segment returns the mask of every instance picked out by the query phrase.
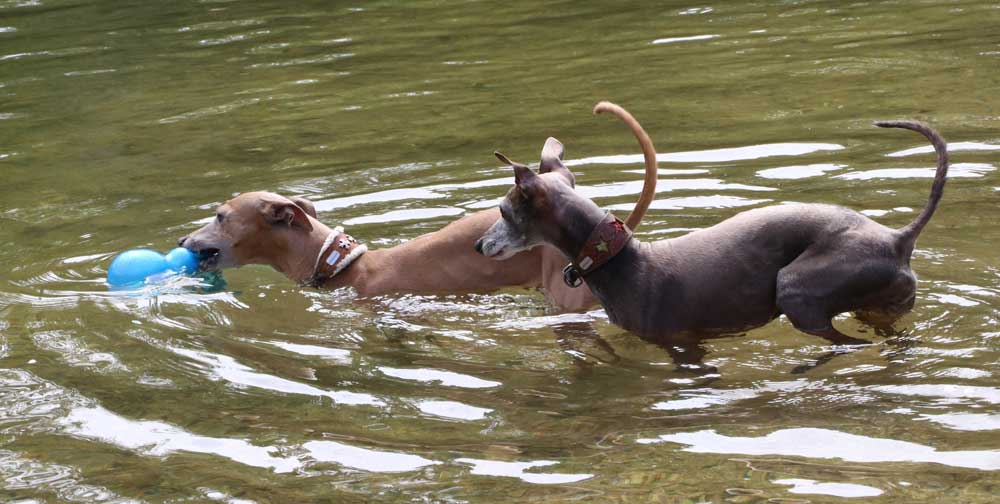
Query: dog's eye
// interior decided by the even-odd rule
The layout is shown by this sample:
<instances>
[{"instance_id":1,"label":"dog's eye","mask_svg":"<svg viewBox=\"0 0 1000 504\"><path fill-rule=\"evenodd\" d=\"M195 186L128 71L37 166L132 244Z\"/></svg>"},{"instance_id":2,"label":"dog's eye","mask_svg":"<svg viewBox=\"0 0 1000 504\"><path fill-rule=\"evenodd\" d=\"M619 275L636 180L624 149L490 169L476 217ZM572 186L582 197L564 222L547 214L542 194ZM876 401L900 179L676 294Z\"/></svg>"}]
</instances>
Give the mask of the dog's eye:
<instances>
[{"instance_id":1,"label":"dog's eye","mask_svg":"<svg viewBox=\"0 0 1000 504\"><path fill-rule=\"evenodd\" d=\"M500 206L500 211L502 219L506 220L506 221L510 222L511 220L508 210L505 206Z\"/></svg>"}]
</instances>

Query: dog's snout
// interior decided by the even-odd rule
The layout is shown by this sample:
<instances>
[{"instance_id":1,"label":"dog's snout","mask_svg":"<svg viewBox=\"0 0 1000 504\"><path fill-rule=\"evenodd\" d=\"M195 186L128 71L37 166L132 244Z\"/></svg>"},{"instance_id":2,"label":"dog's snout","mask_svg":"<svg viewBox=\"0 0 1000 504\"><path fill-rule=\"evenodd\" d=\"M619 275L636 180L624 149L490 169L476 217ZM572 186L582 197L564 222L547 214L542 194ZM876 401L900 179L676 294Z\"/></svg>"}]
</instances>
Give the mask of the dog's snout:
<instances>
[{"instance_id":1,"label":"dog's snout","mask_svg":"<svg viewBox=\"0 0 1000 504\"><path fill-rule=\"evenodd\" d=\"M484 240L485 239L481 238L480 239L476 241L474 247L477 253L482 254L483 254L483 244Z\"/></svg>"}]
</instances>

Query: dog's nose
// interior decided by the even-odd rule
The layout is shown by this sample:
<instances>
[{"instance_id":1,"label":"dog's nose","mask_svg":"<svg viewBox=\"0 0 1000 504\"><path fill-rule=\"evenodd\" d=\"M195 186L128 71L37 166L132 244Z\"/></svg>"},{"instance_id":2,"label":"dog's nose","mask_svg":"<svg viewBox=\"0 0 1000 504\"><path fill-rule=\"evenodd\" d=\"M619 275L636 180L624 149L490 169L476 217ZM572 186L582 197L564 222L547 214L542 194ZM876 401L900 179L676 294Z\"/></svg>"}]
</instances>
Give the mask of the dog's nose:
<instances>
[{"instance_id":1,"label":"dog's nose","mask_svg":"<svg viewBox=\"0 0 1000 504\"><path fill-rule=\"evenodd\" d=\"M188 236L181 236L177 241L177 245L178 247L182 247L184 246L184 242L188 239Z\"/></svg>"},{"instance_id":2,"label":"dog's nose","mask_svg":"<svg viewBox=\"0 0 1000 504\"><path fill-rule=\"evenodd\" d=\"M483 239L481 238L477 240L474 247L475 247L476 252L477 252L481 254L483 253L482 247L483 249Z\"/></svg>"}]
</instances>

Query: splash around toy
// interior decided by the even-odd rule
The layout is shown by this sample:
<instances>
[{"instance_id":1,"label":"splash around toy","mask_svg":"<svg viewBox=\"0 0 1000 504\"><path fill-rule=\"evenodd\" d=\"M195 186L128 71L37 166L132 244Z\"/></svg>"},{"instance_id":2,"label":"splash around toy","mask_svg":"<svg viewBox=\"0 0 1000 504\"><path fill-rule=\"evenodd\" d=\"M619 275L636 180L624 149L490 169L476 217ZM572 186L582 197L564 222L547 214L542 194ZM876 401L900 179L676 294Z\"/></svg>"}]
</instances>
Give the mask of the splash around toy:
<instances>
[{"instance_id":1,"label":"splash around toy","mask_svg":"<svg viewBox=\"0 0 1000 504\"><path fill-rule=\"evenodd\" d=\"M179 247L170 251L165 255L153 250L145 249L136 249L125 251L115 257L108 269L107 281L110 286L117 288L138 285L144 283L179 274L192 274L197 272L199 260L196 254L184 248Z\"/></svg>"}]
</instances>

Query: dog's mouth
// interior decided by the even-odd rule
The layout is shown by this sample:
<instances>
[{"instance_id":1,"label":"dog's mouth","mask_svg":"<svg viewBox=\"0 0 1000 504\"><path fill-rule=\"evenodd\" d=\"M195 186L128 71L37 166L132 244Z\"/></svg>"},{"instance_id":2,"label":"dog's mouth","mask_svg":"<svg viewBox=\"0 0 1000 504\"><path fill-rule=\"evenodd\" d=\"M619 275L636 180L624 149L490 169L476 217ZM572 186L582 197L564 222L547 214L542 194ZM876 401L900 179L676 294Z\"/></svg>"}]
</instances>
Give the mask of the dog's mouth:
<instances>
[{"instance_id":1,"label":"dog's mouth","mask_svg":"<svg viewBox=\"0 0 1000 504\"><path fill-rule=\"evenodd\" d=\"M507 247L499 247L497 248L488 250L483 252L483 255L488 258L494 260L504 260L510 258L515 254Z\"/></svg>"},{"instance_id":2,"label":"dog's mouth","mask_svg":"<svg viewBox=\"0 0 1000 504\"><path fill-rule=\"evenodd\" d=\"M220 256L220 249L216 248L206 248L200 250L197 252L199 260L199 269L206 271L213 271L219 268L218 267Z\"/></svg>"}]
</instances>

